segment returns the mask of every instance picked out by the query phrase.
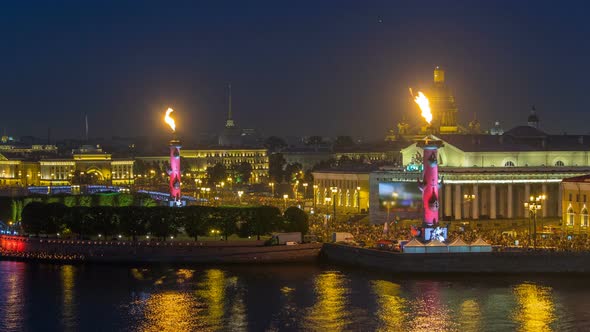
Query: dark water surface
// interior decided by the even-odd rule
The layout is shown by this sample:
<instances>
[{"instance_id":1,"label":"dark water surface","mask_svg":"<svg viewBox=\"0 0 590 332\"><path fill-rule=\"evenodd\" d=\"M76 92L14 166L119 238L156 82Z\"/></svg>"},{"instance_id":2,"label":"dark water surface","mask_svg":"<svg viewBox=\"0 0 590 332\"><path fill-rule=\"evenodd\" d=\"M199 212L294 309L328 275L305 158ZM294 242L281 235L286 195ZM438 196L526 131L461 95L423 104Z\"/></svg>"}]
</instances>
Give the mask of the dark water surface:
<instances>
[{"instance_id":1,"label":"dark water surface","mask_svg":"<svg viewBox=\"0 0 590 332\"><path fill-rule=\"evenodd\" d=\"M503 275L433 276L391 275L317 265L236 266L176 268L158 267L140 268L100 265L57 265L0 261L0 331L113 331L117 330L134 331L287 331L291 330L320 331L514 331L590 331L590 278L586 276L507 276Z\"/></svg>"}]
</instances>

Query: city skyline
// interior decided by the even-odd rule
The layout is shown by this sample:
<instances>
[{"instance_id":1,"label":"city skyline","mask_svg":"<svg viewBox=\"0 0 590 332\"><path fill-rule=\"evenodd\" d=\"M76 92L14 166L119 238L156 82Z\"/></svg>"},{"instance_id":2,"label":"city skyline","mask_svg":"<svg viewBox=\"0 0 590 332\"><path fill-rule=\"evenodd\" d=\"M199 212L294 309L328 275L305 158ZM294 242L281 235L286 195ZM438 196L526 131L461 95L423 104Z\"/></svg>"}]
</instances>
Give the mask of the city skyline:
<instances>
[{"instance_id":1,"label":"city skyline","mask_svg":"<svg viewBox=\"0 0 590 332\"><path fill-rule=\"evenodd\" d=\"M417 121L416 108L407 92L408 87L419 88L430 85L432 68L439 65L447 70L447 81L457 101L459 122L465 125L476 116L484 130L500 119L505 129L524 123L532 105L536 105L543 131L584 134L588 132L578 117L584 113L584 89L588 70L583 61L590 50L583 37L590 27L575 4L556 8L549 3L492 5L458 2L451 5L429 2L419 4L370 2L330 2L289 5L261 2L251 5L235 2L212 5L142 3L141 7L131 3L105 2L80 5L73 2L62 2L51 6L34 2L5 6L3 24L5 52L1 55L4 78L2 97L7 118L3 126L10 136L45 136L49 126L55 138L84 137L84 116L88 113L91 137L138 136L166 131L160 120L161 111L173 106L181 123L180 133L218 132L224 125L227 107L227 83L233 85L233 110L236 123L243 128L256 128L267 136L348 135L379 139L404 116ZM38 121L24 123L11 114L18 114ZM348 121L362 116L364 122Z\"/></svg>"}]
</instances>

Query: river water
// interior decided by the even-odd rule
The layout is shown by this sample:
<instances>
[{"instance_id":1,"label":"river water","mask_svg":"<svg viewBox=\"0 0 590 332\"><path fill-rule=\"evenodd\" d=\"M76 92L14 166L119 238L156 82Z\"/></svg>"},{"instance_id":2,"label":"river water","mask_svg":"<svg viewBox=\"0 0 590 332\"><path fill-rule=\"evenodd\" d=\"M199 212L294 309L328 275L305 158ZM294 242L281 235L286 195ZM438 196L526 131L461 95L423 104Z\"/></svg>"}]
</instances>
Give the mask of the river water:
<instances>
[{"instance_id":1,"label":"river water","mask_svg":"<svg viewBox=\"0 0 590 332\"><path fill-rule=\"evenodd\" d=\"M587 276L562 275L546 277L541 276L471 275L452 276L422 275L395 275L319 265L300 265L192 267L136 267L101 265L58 265L0 261L0 331L226 331L350 331L569 331L590 330L590 282Z\"/></svg>"}]
</instances>

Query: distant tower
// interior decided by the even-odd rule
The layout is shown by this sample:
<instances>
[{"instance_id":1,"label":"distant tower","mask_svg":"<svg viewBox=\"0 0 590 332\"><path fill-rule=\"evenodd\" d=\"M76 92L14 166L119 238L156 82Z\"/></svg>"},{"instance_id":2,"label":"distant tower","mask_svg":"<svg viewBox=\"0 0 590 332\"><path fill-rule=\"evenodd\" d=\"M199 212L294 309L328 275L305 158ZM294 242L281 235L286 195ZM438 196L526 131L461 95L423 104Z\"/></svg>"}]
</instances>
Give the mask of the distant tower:
<instances>
[{"instance_id":1,"label":"distant tower","mask_svg":"<svg viewBox=\"0 0 590 332\"><path fill-rule=\"evenodd\" d=\"M85 139L87 143L88 141L88 133L89 129L88 122L88 117L86 113L85 116Z\"/></svg>"},{"instance_id":2,"label":"distant tower","mask_svg":"<svg viewBox=\"0 0 590 332\"><path fill-rule=\"evenodd\" d=\"M474 118L469 124L469 132L472 134L481 134L481 127L480 123L477 119L476 114L474 114Z\"/></svg>"},{"instance_id":3,"label":"distant tower","mask_svg":"<svg viewBox=\"0 0 590 332\"><path fill-rule=\"evenodd\" d=\"M495 121L494 124L494 125L490 130L490 134L493 135L503 135L504 131L499 121Z\"/></svg>"},{"instance_id":4,"label":"distant tower","mask_svg":"<svg viewBox=\"0 0 590 332\"><path fill-rule=\"evenodd\" d=\"M228 87L229 91L228 104L228 114L226 122L226 128L232 128L236 125L235 124L232 117L232 95L231 84L229 84Z\"/></svg>"},{"instance_id":5,"label":"distant tower","mask_svg":"<svg viewBox=\"0 0 590 332\"><path fill-rule=\"evenodd\" d=\"M536 109L535 106L532 106L531 112L527 120L528 126L538 129L539 127L539 119L536 113Z\"/></svg>"},{"instance_id":6,"label":"distant tower","mask_svg":"<svg viewBox=\"0 0 590 332\"><path fill-rule=\"evenodd\" d=\"M445 83L445 71L438 66L434 70L434 76L432 89L430 91L428 97L429 98L433 114L433 127L438 127L438 131L441 133L457 133L458 131L457 116L458 110L454 99Z\"/></svg>"}]
</instances>

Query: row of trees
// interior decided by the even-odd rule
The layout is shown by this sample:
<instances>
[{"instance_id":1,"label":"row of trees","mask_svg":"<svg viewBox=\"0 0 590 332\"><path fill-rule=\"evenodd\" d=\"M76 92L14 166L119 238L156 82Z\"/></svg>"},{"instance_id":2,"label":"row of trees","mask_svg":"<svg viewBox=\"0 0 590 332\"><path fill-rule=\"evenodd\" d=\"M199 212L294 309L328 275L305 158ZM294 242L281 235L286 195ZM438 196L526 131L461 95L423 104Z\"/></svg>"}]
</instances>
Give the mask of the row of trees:
<instances>
[{"instance_id":1,"label":"row of trees","mask_svg":"<svg viewBox=\"0 0 590 332\"><path fill-rule=\"evenodd\" d=\"M140 236L151 235L155 237L163 238L183 232L196 240L201 236L209 235L212 230L216 230L227 239L229 235L236 234L242 237L267 235L273 232L284 231L298 231L306 234L308 227L308 216L301 210L295 207L288 208L283 216L278 208L269 206L251 207L225 207L191 206L183 208L126 206L122 207L99 206L91 207L68 207L59 203L44 204L39 202L33 202L26 206L22 215L22 227L26 233L34 235L63 233L69 231L83 238L100 234L108 238L120 234L136 239Z\"/></svg>"}]
</instances>

